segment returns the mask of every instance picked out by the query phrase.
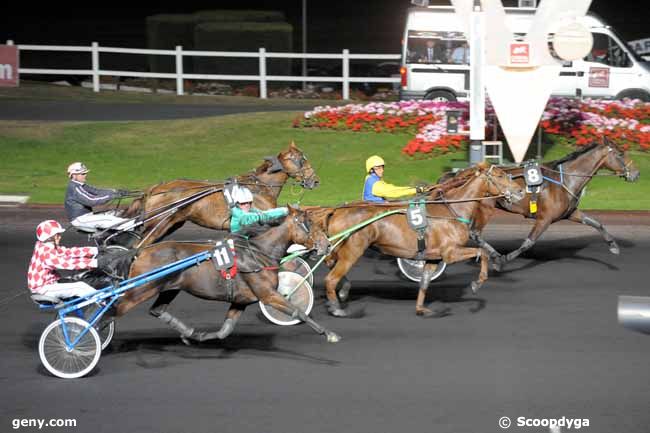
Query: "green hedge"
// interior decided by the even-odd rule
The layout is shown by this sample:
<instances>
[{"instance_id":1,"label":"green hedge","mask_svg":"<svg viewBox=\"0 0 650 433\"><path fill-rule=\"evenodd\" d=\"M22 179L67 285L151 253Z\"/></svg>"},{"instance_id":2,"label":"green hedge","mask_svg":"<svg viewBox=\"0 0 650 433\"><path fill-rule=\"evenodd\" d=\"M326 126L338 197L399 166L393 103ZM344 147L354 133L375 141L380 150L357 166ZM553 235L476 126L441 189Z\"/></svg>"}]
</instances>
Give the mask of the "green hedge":
<instances>
[{"instance_id":1,"label":"green hedge","mask_svg":"<svg viewBox=\"0 0 650 433\"><path fill-rule=\"evenodd\" d=\"M265 23L245 22L212 22L197 25L194 34L194 45L196 50L207 51L237 51L256 52L262 47L271 52L292 52L293 27L289 24L270 22ZM194 57L194 72L201 74L247 74L254 75L259 73L259 63L258 58ZM291 69L291 59L269 59L267 63L267 75L290 75Z\"/></svg>"},{"instance_id":2,"label":"green hedge","mask_svg":"<svg viewBox=\"0 0 650 433\"><path fill-rule=\"evenodd\" d=\"M250 10L204 10L193 14L196 25L208 22L282 22L286 21L285 13L278 11Z\"/></svg>"},{"instance_id":3,"label":"green hedge","mask_svg":"<svg viewBox=\"0 0 650 433\"><path fill-rule=\"evenodd\" d=\"M152 49L174 50L177 45L181 45L185 51L194 49L194 37L195 17L190 14L162 14L146 17L147 48ZM175 63L176 61L174 56L162 55L150 55L148 61L150 72L167 73L172 73L176 71ZM192 71L192 61L191 57L184 57L184 72L188 73Z\"/></svg>"}]
</instances>

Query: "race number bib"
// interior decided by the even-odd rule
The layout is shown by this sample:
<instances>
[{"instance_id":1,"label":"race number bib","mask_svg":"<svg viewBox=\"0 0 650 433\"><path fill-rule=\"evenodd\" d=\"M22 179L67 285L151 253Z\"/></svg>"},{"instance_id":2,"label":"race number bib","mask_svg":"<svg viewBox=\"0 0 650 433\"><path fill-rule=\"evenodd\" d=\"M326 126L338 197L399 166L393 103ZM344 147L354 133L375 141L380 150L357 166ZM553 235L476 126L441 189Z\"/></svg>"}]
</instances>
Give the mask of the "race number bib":
<instances>
[{"instance_id":1,"label":"race number bib","mask_svg":"<svg viewBox=\"0 0 650 433\"><path fill-rule=\"evenodd\" d=\"M220 241L215 244L215 247L213 253L213 262L217 270L224 270L228 269L232 267L234 263L234 255L228 243Z\"/></svg>"},{"instance_id":2,"label":"race number bib","mask_svg":"<svg viewBox=\"0 0 650 433\"><path fill-rule=\"evenodd\" d=\"M235 206L235 201L233 195L234 190L237 186L237 184L235 183L225 183L223 191L224 197L229 207L231 208Z\"/></svg>"},{"instance_id":3,"label":"race number bib","mask_svg":"<svg viewBox=\"0 0 650 433\"><path fill-rule=\"evenodd\" d=\"M538 186L542 184L543 180L543 176L539 166L536 162L528 164L524 167L524 173L523 173L525 180L527 187L534 186Z\"/></svg>"},{"instance_id":4,"label":"race number bib","mask_svg":"<svg viewBox=\"0 0 650 433\"><path fill-rule=\"evenodd\" d=\"M418 205L407 208L407 220L410 227L415 230L421 230L427 228L426 208L422 205Z\"/></svg>"}]
</instances>

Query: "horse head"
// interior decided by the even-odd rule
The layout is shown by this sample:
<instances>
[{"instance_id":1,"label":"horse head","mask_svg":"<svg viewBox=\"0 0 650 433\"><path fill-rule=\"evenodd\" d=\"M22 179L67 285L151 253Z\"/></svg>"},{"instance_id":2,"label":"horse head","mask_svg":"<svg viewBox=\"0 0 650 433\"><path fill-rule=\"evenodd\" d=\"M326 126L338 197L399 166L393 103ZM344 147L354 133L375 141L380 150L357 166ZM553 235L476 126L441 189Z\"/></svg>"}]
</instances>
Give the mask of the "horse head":
<instances>
[{"instance_id":1,"label":"horse head","mask_svg":"<svg viewBox=\"0 0 650 433\"><path fill-rule=\"evenodd\" d=\"M628 155L626 151L621 150L616 144L604 137L602 147L607 146L607 153L602 166L614 172L619 176L624 178L627 182L634 182L638 180L640 176L640 172Z\"/></svg>"},{"instance_id":2,"label":"horse head","mask_svg":"<svg viewBox=\"0 0 650 433\"><path fill-rule=\"evenodd\" d=\"M286 220L289 222L290 235L293 243L303 245L309 249L316 249L317 254L321 255L326 253L330 247L330 243L327 237L326 228L326 223L325 218L323 218L316 213L301 210L295 207L289 206L289 213Z\"/></svg>"},{"instance_id":3,"label":"horse head","mask_svg":"<svg viewBox=\"0 0 650 433\"><path fill-rule=\"evenodd\" d=\"M305 154L292 141L287 150L280 153L276 158L281 166L281 170L285 172L288 176L299 181L301 186L305 188L312 189L319 185L319 179Z\"/></svg>"},{"instance_id":4,"label":"horse head","mask_svg":"<svg viewBox=\"0 0 650 433\"><path fill-rule=\"evenodd\" d=\"M513 180L511 176L502 169L494 165L483 163L479 163L476 167L475 176L485 176L487 187L487 193L494 196L504 196L505 200L509 202L516 202L522 200L525 196L526 192L517 182Z\"/></svg>"}]
</instances>

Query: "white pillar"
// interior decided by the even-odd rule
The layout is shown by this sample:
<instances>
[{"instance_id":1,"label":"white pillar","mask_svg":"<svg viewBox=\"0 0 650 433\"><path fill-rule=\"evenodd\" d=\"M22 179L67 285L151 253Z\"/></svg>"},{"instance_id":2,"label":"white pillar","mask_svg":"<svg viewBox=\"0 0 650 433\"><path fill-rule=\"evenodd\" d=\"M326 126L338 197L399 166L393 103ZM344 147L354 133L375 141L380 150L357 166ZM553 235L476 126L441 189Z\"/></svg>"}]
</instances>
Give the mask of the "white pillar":
<instances>
[{"instance_id":1,"label":"white pillar","mask_svg":"<svg viewBox=\"0 0 650 433\"><path fill-rule=\"evenodd\" d=\"M485 138L485 96L484 67L485 61L484 56L485 38L484 13L480 5L480 1L475 0L474 8L470 15L470 96L470 142L469 161L471 166L483 160L483 141Z\"/></svg>"},{"instance_id":2,"label":"white pillar","mask_svg":"<svg viewBox=\"0 0 650 433\"><path fill-rule=\"evenodd\" d=\"M100 85L99 62L99 48L97 42L92 42L92 67L93 75L92 73L93 81L93 88L94 92L100 92Z\"/></svg>"},{"instance_id":3,"label":"white pillar","mask_svg":"<svg viewBox=\"0 0 650 433\"><path fill-rule=\"evenodd\" d=\"M14 41L12 40L8 40L5 42L7 43L5 44L10 46L14 45Z\"/></svg>"},{"instance_id":4,"label":"white pillar","mask_svg":"<svg viewBox=\"0 0 650 433\"><path fill-rule=\"evenodd\" d=\"M184 93L183 84L183 59L182 46L176 46L176 79L177 95L182 96Z\"/></svg>"},{"instance_id":5,"label":"white pillar","mask_svg":"<svg viewBox=\"0 0 650 433\"><path fill-rule=\"evenodd\" d=\"M349 52L348 48L343 50L342 67L342 100L350 100L349 89Z\"/></svg>"},{"instance_id":6,"label":"white pillar","mask_svg":"<svg viewBox=\"0 0 650 433\"><path fill-rule=\"evenodd\" d=\"M259 48L259 64L260 86L260 99L267 99L267 92L266 69L266 57L265 52L266 54L265 48Z\"/></svg>"}]
</instances>

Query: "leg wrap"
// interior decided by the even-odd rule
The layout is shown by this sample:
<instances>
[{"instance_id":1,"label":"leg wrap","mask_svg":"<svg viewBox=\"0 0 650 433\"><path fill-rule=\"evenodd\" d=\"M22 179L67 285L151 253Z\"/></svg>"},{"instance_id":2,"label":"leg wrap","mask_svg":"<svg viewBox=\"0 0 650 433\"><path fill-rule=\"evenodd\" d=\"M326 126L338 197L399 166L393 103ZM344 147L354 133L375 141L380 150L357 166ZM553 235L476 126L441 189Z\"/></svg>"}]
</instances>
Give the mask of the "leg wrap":
<instances>
[{"instance_id":1,"label":"leg wrap","mask_svg":"<svg viewBox=\"0 0 650 433\"><path fill-rule=\"evenodd\" d=\"M187 337L191 336L195 330L186 325L181 321L170 314L166 312L162 312L158 318L171 327L179 332L182 336Z\"/></svg>"}]
</instances>

